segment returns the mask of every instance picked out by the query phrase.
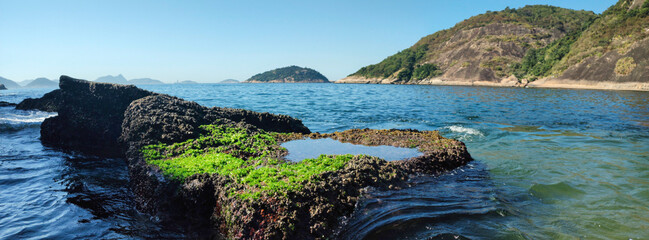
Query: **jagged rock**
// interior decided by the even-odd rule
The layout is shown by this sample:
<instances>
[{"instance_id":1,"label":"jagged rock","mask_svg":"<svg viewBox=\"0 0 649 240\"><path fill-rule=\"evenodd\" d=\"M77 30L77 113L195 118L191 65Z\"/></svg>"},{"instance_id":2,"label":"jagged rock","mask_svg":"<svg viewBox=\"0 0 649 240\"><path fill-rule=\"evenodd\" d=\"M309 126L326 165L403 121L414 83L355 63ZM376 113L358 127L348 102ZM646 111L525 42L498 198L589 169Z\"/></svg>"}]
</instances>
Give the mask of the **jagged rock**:
<instances>
[{"instance_id":1,"label":"jagged rock","mask_svg":"<svg viewBox=\"0 0 649 240\"><path fill-rule=\"evenodd\" d=\"M37 110L49 112L58 112L58 107L62 104L62 99L61 90L57 89L44 95L43 97L36 99L29 98L25 99L19 103L16 107L16 109L23 110Z\"/></svg>"},{"instance_id":2,"label":"jagged rock","mask_svg":"<svg viewBox=\"0 0 649 240\"><path fill-rule=\"evenodd\" d=\"M61 76L59 83L60 89L52 91L39 99L27 99L20 103L16 108L25 110L34 109L59 112L57 116L46 119L41 126L41 139L45 144L71 151L78 151L103 156L123 156L125 146L117 140L121 133L121 125L126 107L134 100L154 94L154 93L128 85L97 83L76 79L66 76Z\"/></svg>"}]
</instances>

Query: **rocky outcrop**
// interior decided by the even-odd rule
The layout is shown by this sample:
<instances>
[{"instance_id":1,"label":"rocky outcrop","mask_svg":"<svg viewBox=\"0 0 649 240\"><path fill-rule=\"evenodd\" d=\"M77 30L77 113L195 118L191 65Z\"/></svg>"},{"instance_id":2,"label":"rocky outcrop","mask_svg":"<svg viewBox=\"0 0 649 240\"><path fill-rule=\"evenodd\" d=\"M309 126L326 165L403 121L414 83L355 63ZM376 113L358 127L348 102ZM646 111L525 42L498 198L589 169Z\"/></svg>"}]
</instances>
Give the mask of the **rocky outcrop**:
<instances>
[{"instance_id":1,"label":"rocky outcrop","mask_svg":"<svg viewBox=\"0 0 649 240\"><path fill-rule=\"evenodd\" d=\"M78 151L97 155L114 157L123 156L125 146L117 140L121 133L121 126L124 116L124 111L132 101L147 96L154 95L154 93L137 88L131 85L124 85L97 83L76 79L66 76L61 76L59 85L60 89L46 94L43 98L35 100L26 100L19 104L20 109L38 109L58 112L57 116L46 119L41 126L41 141L48 145L72 151Z\"/></svg>"},{"instance_id":2,"label":"rocky outcrop","mask_svg":"<svg viewBox=\"0 0 649 240\"><path fill-rule=\"evenodd\" d=\"M30 104L35 107L51 105L60 115L46 119L41 126L42 142L68 150L84 152L104 156L125 156L128 162L131 186L139 210L153 215L162 222L172 222L186 227L189 238L293 239L317 239L332 238L341 217L350 215L366 187L385 188L403 188L406 179L418 174L438 174L465 164L472 159L463 143L441 137L437 132L409 130L352 130L329 134L312 133L298 120L288 116L217 107L210 108L175 97L150 92L131 86L91 82L62 76L59 89L37 100L30 100L22 105L26 108ZM368 145L387 145L418 148L424 155L419 157L390 162L371 156L347 156L335 168L318 170L317 175L296 183L301 187L284 189L281 193L263 190L265 185L255 185L239 178L244 175L262 168L272 172L289 165L284 158L286 151L278 145L282 142L306 137L317 138L327 137L349 142ZM205 156L216 153L228 155L246 163L225 173L198 172L179 178L150 160L152 156L166 163L179 156ZM238 131L224 140L206 133L206 126L216 126L215 134L224 134L228 131ZM169 146L172 152L155 152L159 155L147 155L144 150L152 146ZM227 145L222 143L238 136L249 136ZM256 197L243 197L247 193ZM273 180L282 182L288 179Z\"/></svg>"},{"instance_id":3,"label":"rocky outcrop","mask_svg":"<svg viewBox=\"0 0 649 240\"><path fill-rule=\"evenodd\" d=\"M0 84L0 90L7 90L7 89L4 84Z\"/></svg>"},{"instance_id":4,"label":"rocky outcrop","mask_svg":"<svg viewBox=\"0 0 649 240\"><path fill-rule=\"evenodd\" d=\"M63 101L61 91L62 90L58 89L51 92L47 93L42 97L36 99L28 98L20 102L16 107L16 109L23 110L37 110L49 112L57 112L59 105L60 107Z\"/></svg>"}]
</instances>

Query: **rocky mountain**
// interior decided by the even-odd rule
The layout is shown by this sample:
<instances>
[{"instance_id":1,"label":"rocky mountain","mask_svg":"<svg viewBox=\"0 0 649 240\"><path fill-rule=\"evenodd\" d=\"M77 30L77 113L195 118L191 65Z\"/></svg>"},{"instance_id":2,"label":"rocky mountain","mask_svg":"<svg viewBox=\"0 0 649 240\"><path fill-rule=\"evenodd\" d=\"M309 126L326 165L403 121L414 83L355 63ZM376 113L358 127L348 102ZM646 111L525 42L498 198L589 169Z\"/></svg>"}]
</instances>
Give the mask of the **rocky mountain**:
<instances>
[{"instance_id":1,"label":"rocky mountain","mask_svg":"<svg viewBox=\"0 0 649 240\"><path fill-rule=\"evenodd\" d=\"M120 74L116 76L109 75L97 78L95 81L96 82L111 83L121 84L125 84L123 85L129 84L127 79L121 74Z\"/></svg>"},{"instance_id":2,"label":"rocky mountain","mask_svg":"<svg viewBox=\"0 0 649 240\"><path fill-rule=\"evenodd\" d=\"M240 81L235 79L226 79L219 82L220 83L240 83Z\"/></svg>"},{"instance_id":3,"label":"rocky mountain","mask_svg":"<svg viewBox=\"0 0 649 240\"><path fill-rule=\"evenodd\" d=\"M15 82L11 80L1 77L0 78L0 84L3 84L7 89L11 89L20 88L21 86Z\"/></svg>"},{"instance_id":4,"label":"rocky mountain","mask_svg":"<svg viewBox=\"0 0 649 240\"><path fill-rule=\"evenodd\" d=\"M59 85L58 81L54 81L46 78L39 78L29 81L30 82L23 87L27 88L57 88L60 86Z\"/></svg>"},{"instance_id":5,"label":"rocky mountain","mask_svg":"<svg viewBox=\"0 0 649 240\"><path fill-rule=\"evenodd\" d=\"M640 57L647 46L646 37L649 32L648 20L646 14L649 4L640 4L641 0L620 0L616 5L600 15L587 11L577 11L552 6L538 5L487 13L472 17L459 23L452 28L426 36L409 48L387 58L380 63L364 67L336 83L440 84L469 85L523 86L528 82L543 79L536 86L540 86L549 79L559 80L563 79L597 81L647 81L646 69L647 61ZM594 68L596 63L600 63L601 67ZM639 67L628 70L635 64ZM607 60L616 62L604 64Z\"/></svg>"},{"instance_id":6,"label":"rocky mountain","mask_svg":"<svg viewBox=\"0 0 649 240\"><path fill-rule=\"evenodd\" d=\"M549 65L547 72L540 75L541 79L529 84L533 86L570 87L623 89L636 90L649 90L649 1L639 0L620 0L604 12L569 45L565 56L559 59L553 64ZM538 52L547 52L538 56L546 58L554 52L550 49L542 49Z\"/></svg>"},{"instance_id":7,"label":"rocky mountain","mask_svg":"<svg viewBox=\"0 0 649 240\"><path fill-rule=\"evenodd\" d=\"M329 83L328 79L324 76L315 70L309 68L305 68L296 66L290 66L267 71L263 73L257 74L245 81L247 83Z\"/></svg>"},{"instance_id":8,"label":"rocky mountain","mask_svg":"<svg viewBox=\"0 0 649 240\"><path fill-rule=\"evenodd\" d=\"M159 80L148 78L139 78L137 79L132 79L128 81L128 84L139 85L154 85L163 84L165 83Z\"/></svg>"}]
</instances>

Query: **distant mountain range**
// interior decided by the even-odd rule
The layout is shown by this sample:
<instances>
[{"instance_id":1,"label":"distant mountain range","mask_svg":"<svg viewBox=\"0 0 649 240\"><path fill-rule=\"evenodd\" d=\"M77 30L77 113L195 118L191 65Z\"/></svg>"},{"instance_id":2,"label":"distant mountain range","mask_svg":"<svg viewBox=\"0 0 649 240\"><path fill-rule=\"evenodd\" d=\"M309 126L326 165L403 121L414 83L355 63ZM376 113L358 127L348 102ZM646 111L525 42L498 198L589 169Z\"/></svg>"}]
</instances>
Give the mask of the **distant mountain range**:
<instances>
[{"instance_id":1,"label":"distant mountain range","mask_svg":"<svg viewBox=\"0 0 649 240\"><path fill-rule=\"evenodd\" d=\"M58 81L54 81L46 78L37 78L37 79L26 81L21 81L23 82L27 82L27 84L23 85L26 88L57 88L59 85Z\"/></svg>"},{"instance_id":2,"label":"distant mountain range","mask_svg":"<svg viewBox=\"0 0 649 240\"><path fill-rule=\"evenodd\" d=\"M1 77L0 78L0 84L3 84L7 89L11 89L20 88L22 87L17 83L11 80Z\"/></svg>"},{"instance_id":3,"label":"distant mountain range","mask_svg":"<svg viewBox=\"0 0 649 240\"><path fill-rule=\"evenodd\" d=\"M54 81L43 77L31 80L27 80L21 81L18 83L14 81L1 77L0 78L0 84L4 84L7 89L28 88L57 88L58 86L58 81Z\"/></svg>"}]
</instances>

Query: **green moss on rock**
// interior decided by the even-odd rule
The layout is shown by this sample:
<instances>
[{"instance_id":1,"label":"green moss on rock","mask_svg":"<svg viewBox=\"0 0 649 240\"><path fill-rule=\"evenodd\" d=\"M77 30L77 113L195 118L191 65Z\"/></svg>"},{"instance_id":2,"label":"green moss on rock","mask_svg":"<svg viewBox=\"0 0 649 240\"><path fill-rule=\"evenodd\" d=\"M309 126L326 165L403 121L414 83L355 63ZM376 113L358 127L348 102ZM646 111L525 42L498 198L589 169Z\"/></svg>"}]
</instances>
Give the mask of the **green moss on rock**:
<instances>
[{"instance_id":1,"label":"green moss on rock","mask_svg":"<svg viewBox=\"0 0 649 240\"><path fill-rule=\"evenodd\" d=\"M233 128L220 125L206 125L200 127L206 132L198 138L170 145L162 144L150 145L143 148L142 153L147 163L158 166L167 177L182 182L189 177L196 174L217 174L229 177L235 182L246 186L244 190L233 189L231 194L245 199L250 198L257 199L263 192L272 195L285 195L289 191L300 190L303 182L312 180L324 172L338 170L344 167L347 162L352 159L353 155L322 155L315 159L306 159L298 163L288 162L277 157L287 150L280 147L273 136L265 132L250 133L246 130L241 128Z\"/></svg>"}]
</instances>

